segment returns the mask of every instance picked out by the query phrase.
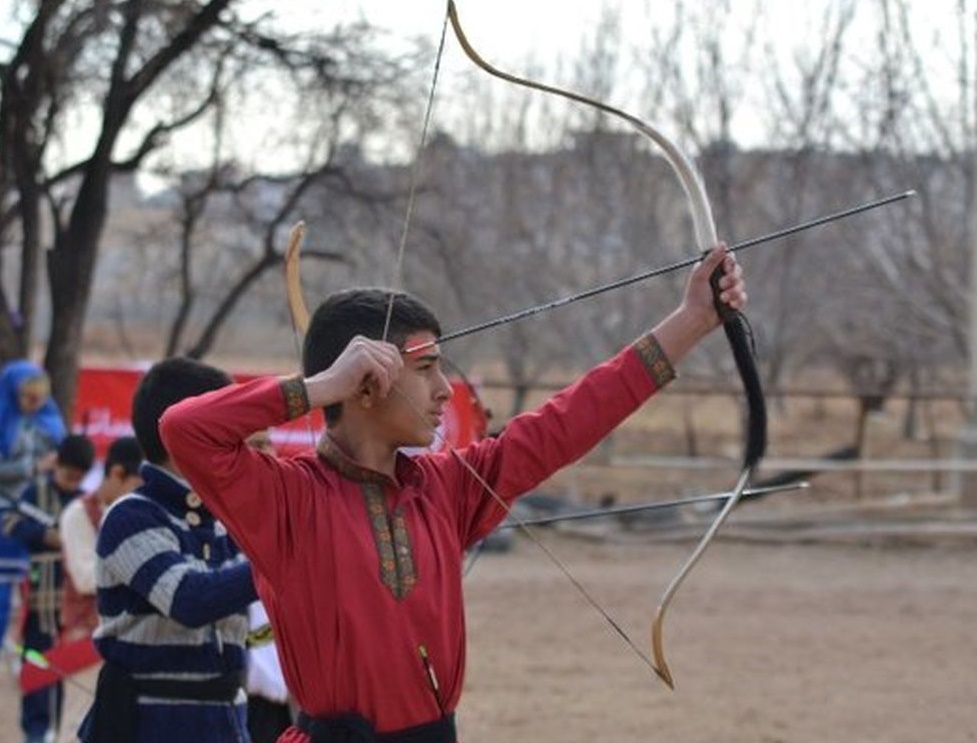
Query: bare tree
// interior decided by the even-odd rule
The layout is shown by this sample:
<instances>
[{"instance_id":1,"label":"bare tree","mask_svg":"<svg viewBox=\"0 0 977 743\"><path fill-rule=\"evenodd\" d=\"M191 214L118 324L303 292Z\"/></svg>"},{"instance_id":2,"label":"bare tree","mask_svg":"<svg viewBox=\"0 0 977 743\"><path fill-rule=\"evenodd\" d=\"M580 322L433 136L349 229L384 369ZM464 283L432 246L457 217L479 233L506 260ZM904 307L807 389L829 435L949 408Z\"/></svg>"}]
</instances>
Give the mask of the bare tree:
<instances>
[{"instance_id":1,"label":"bare tree","mask_svg":"<svg viewBox=\"0 0 977 743\"><path fill-rule=\"evenodd\" d=\"M0 65L0 193L3 197L0 230L3 266L19 269L16 299L4 283L0 319L0 357L25 356L37 332L41 256L46 256L51 317L44 363L52 377L54 394L65 410L71 410L84 330L107 215L110 183L116 174L137 172L178 140L182 132L224 107L246 100L251 89L270 90L292 103L292 130L300 137L312 137L338 122L322 115L322 103L352 102L377 93L375 106L348 120L347 137L378 130L382 110L398 104L397 96L378 94L385 86L394 89L403 67L374 50L369 28L361 24L324 33L284 34L271 15L249 20L237 12L243 0L140 0L80 2L54 0L19 6L21 37L9 44L10 54ZM75 130L76 121L85 118L93 122L90 144L78 154L60 147ZM327 156L325 147L312 159L311 172L321 171ZM297 159L280 143L279 158ZM203 354L210 341L206 336L196 348ZM263 267L272 264L278 256L268 253ZM374 64L357 67L368 56Z\"/></svg>"}]
</instances>

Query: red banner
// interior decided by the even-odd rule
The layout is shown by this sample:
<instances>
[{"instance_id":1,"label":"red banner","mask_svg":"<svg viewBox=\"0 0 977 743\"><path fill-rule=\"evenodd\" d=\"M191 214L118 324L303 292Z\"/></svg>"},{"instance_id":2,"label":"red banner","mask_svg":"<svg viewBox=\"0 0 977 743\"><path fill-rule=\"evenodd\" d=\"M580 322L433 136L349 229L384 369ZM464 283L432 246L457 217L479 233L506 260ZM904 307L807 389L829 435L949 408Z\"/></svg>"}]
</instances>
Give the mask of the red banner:
<instances>
[{"instance_id":1,"label":"red banner","mask_svg":"<svg viewBox=\"0 0 977 743\"><path fill-rule=\"evenodd\" d=\"M103 458L111 442L119 436L132 435L130 418L133 393L148 365L129 367L84 367L80 373L72 429L76 432L84 433L94 440L99 458ZM486 414L474 391L464 380L452 378L453 395L432 448L441 448L446 444L453 447L464 446L483 437L487 426ZM308 415L271 429L270 434L278 454L286 455L313 447L325 429L321 412L317 410ZM258 375L234 372L235 381L246 381Z\"/></svg>"},{"instance_id":2,"label":"red banner","mask_svg":"<svg viewBox=\"0 0 977 743\"><path fill-rule=\"evenodd\" d=\"M72 641L60 641L44 654L32 649L27 649L23 659L19 675L19 682L22 693L26 694L44 688L67 678L100 662L101 658L91 638L88 637Z\"/></svg>"}]
</instances>

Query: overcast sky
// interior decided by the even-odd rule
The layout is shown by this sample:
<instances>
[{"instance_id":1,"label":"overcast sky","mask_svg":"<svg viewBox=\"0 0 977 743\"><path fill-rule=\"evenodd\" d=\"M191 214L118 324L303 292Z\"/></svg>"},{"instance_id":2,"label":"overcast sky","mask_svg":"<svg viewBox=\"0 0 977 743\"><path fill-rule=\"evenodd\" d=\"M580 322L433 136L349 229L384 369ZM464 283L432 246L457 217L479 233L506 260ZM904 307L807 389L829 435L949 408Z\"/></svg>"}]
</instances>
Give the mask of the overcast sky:
<instances>
[{"instance_id":1,"label":"overcast sky","mask_svg":"<svg viewBox=\"0 0 977 743\"><path fill-rule=\"evenodd\" d=\"M568 82L552 73L558 60L579 60L581 44L590 38L603 11L608 8L622 12L621 49L640 49L653 29L670 27L676 0L456 0L461 20L474 46L487 60L508 71L561 85ZM393 45L421 37L436 45L443 23L447 0L249 0L236 7L243 13L273 12L291 25L326 30L338 23L355 21L359 16L385 29ZM817 30L819 18L827 7L837 9L853 2L849 0L726 0L732 15L721 23L724 42L734 46L744 38L739 25L758 17L763 23L766 38L774 43L788 66L793 55L818 48L823 42ZM957 73L934 40L938 33L945 41L956 41L955 7L960 0L913 0L913 32L930 47L933 66L952 78ZM443 59L435 126L453 127L447 108L453 81L460 75L478 75L449 32ZM627 84L617 85L608 102L641 114L641 100L628 99ZM876 3L859 1L856 6L865 29L875 25ZM689 12L708 13L706 9L725 5L721 0L687 0ZM875 41L871 32L863 31L859 41L868 49ZM763 104L747 99L740 110L759 110ZM8 17L11 0L0 0L4 20ZM622 84L627 76L626 63L614 79ZM973 42L974 29L963 29L964 36ZM738 132L761 129L740 125ZM968 23L973 23L973 10L968 11Z\"/></svg>"},{"instance_id":2,"label":"overcast sky","mask_svg":"<svg viewBox=\"0 0 977 743\"><path fill-rule=\"evenodd\" d=\"M670 16L675 6L674 0L456 0L460 18L474 44L488 56L523 57L533 51L573 51L605 7L621 11L625 20L622 32L626 42L640 43L639 37L657 16ZM310 4L302 0L261 0L281 11L286 8L297 15L326 23L330 19L351 19L360 13L374 24L388 28L393 34L429 36L434 41L439 34L447 0L339 0ZM785 46L817 43L815 22L826 7L850 5L853 0L726 0L733 15L759 14ZM924 34L941 33L954 36L953 11L959 0L912 0L913 24ZM721 6L725 3L696 0L689 7ZM871 9L873 3L858 2L859 11Z\"/></svg>"},{"instance_id":3,"label":"overcast sky","mask_svg":"<svg viewBox=\"0 0 977 743\"><path fill-rule=\"evenodd\" d=\"M545 69L552 69L557 58L578 59L581 46L588 39L605 8L621 13L621 49L641 49L653 29L671 27L676 0L456 0L461 22L475 48L485 59L514 74L525 73L528 59ZM846 38L849 49L855 50L856 58L846 63L856 65L859 48L869 55L876 46L880 15L878 2L847 0L686 0L686 15L699 14L720 24L724 44L732 51L745 37L744 29L758 19L760 35L790 67L792 57L815 53L825 42L820 31L826 12L836 17L843 7L856 7L855 21ZM425 37L432 45L437 42L445 14L446 0L332 0L310 4L302 0L250 0L272 6L277 13L293 14L298 21L328 28L335 22L363 17L388 31L391 40ZM910 0L911 25L916 43L926 50L929 79L946 74L949 88L958 71L946 50L957 49L959 35L973 45L977 34L974 7L964 10L969 28L959 29L956 21L958 6L977 6L975 0ZM441 74L446 77L473 69L449 31ZM728 16L711 9L728 7ZM633 106L632 102L617 100L617 105Z\"/></svg>"},{"instance_id":4,"label":"overcast sky","mask_svg":"<svg viewBox=\"0 0 977 743\"><path fill-rule=\"evenodd\" d=\"M573 48L587 26L598 17L603 6L600 0L456 0L460 18L469 33L486 52L523 56L534 48ZM376 25L389 29L392 34L406 37L422 35L436 41L445 14L446 0L336 0L308 5L291 0L295 7L289 11L326 25L332 20L356 18L360 14ZM630 0L630 6L644 6L644 0ZM280 12L288 5L279 1L273 5Z\"/></svg>"}]
</instances>

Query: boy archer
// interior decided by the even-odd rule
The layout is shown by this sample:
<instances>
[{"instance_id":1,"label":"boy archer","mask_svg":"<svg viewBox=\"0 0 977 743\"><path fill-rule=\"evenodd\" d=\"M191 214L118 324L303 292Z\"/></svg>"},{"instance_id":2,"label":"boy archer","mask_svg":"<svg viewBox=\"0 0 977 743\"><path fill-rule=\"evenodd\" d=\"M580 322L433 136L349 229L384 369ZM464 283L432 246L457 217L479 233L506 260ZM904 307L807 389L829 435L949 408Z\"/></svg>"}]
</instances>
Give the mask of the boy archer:
<instances>
[{"instance_id":1,"label":"boy archer","mask_svg":"<svg viewBox=\"0 0 977 743\"><path fill-rule=\"evenodd\" d=\"M273 625L286 680L302 711L298 723L279 739L283 743L354 741L389 743L457 743L454 714L461 693L465 663L462 563L465 551L504 520L507 505L564 466L580 458L674 376L674 365L720 323L709 275L721 268L717 300L739 310L746 304L746 293L737 261L721 245L692 270L680 305L647 333L533 411L512 418L500 435L457 450L406 456L401 448L430 445L452 390L441 368L438 319L422 302L407 294L377 289L353 289L330 296L315 312L303 348L303 375L285 378L268 377L214 391L176 404L160 420L160 430L169 452L206 504L225 525L252 562L256 586ZM301 415L313 408L325 408L328 430L314 450L289 458L268 457L245 444L249 434ZM389 310L388 340L382 340Z\"/></svg>"}]
</instances>

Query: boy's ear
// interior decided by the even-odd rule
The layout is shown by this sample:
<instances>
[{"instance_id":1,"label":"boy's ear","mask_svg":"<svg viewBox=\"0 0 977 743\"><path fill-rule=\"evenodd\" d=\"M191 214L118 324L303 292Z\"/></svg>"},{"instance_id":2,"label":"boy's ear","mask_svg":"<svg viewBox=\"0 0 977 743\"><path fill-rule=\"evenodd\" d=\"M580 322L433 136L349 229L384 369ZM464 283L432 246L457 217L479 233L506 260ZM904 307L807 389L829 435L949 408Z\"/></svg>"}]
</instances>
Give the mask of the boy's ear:
<instances>
[{"instance_id":1,"label":"boy's ear","mask_svg":"<svg viewBox=\"0 0 977 743\"><path fill-rule=\"evenodd\" d=\"M364 380L357 392L355 398L363 408L372 408L376 397L376 387L371 380Z\"/></svg>"}]
</instances>

